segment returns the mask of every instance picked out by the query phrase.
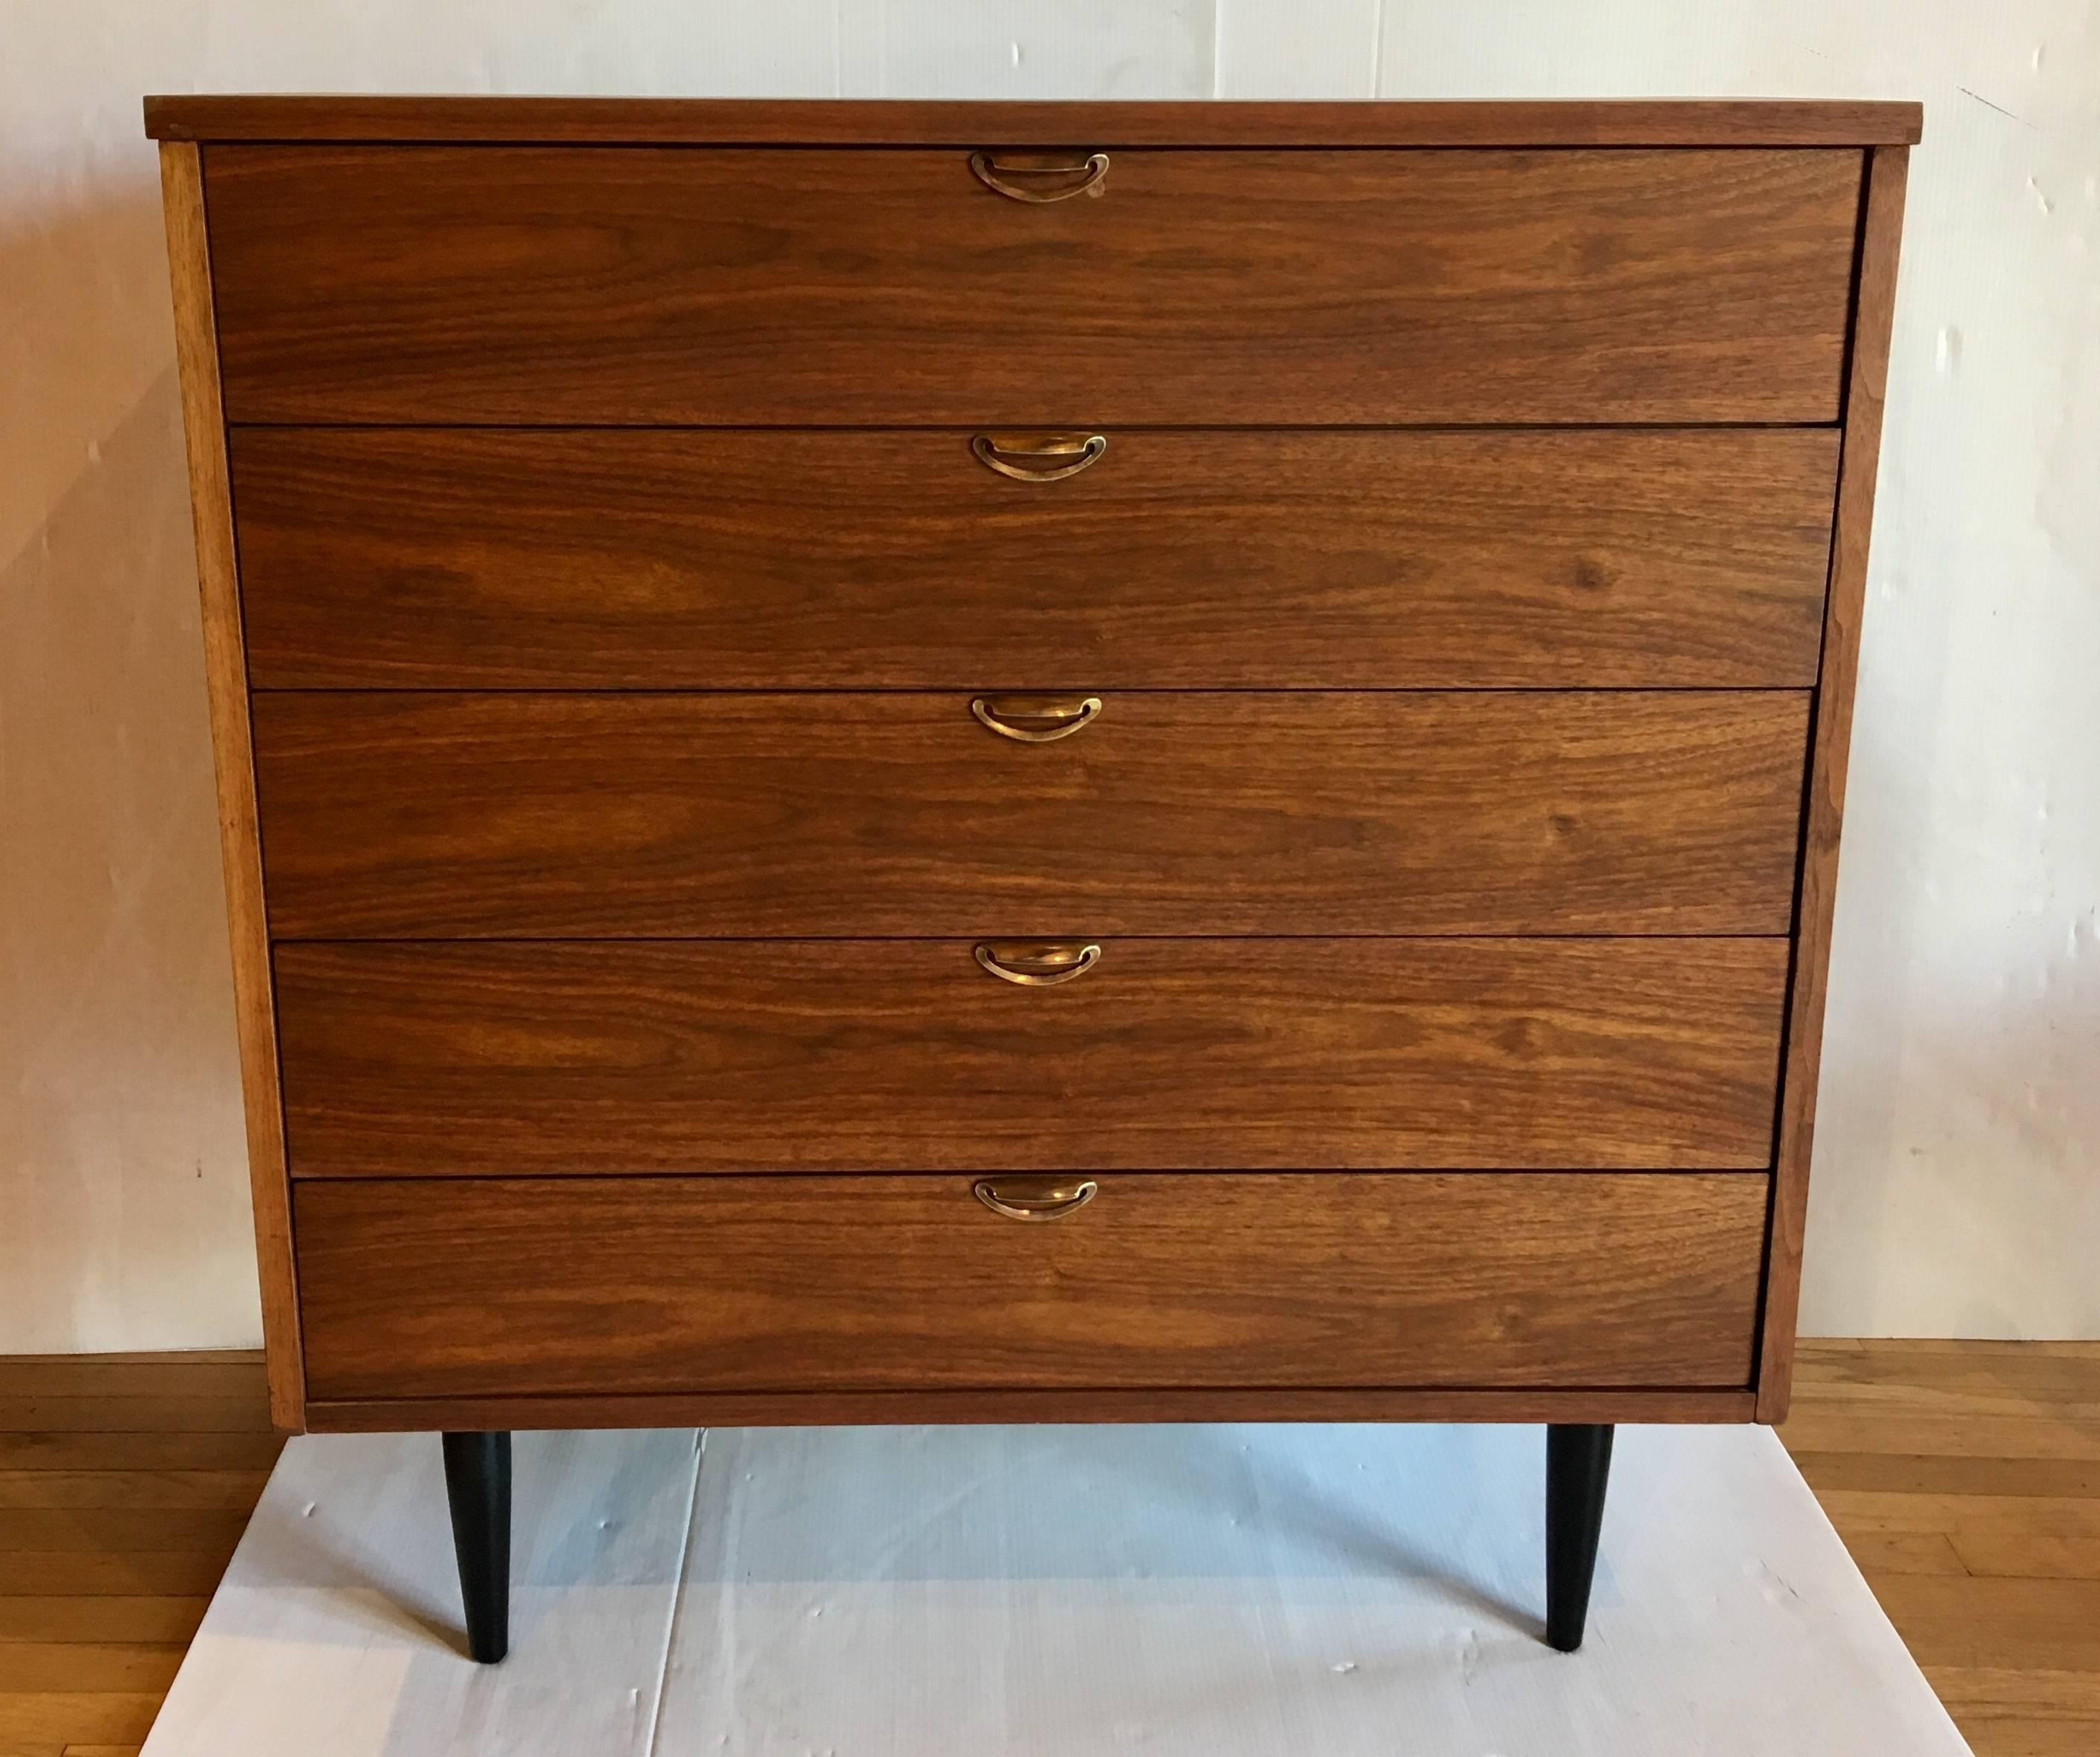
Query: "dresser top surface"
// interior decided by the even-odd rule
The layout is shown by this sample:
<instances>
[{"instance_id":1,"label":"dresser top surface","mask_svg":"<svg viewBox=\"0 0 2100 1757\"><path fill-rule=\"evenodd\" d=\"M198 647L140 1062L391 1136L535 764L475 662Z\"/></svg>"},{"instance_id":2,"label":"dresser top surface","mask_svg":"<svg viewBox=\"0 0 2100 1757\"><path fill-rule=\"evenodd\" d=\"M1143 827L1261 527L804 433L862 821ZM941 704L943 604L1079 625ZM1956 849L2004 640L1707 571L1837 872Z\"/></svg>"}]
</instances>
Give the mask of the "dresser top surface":
<instances>
[{"instance_id":1,"label":"dresser top surface","mask_svg":"<svg viewBox=\"0 0 2100 1757\"><path fill-rule=\"evenodd\" d=\"M146 97L145 132L162 141L492 143L1066 147L1071 145L1181 148L1604 148L1875 146L1914 143L1921 134L1921 105L1889 101L1754 99L1422 102L992 102L555 97L201 95Z\"/></svg>"}]
</instances>

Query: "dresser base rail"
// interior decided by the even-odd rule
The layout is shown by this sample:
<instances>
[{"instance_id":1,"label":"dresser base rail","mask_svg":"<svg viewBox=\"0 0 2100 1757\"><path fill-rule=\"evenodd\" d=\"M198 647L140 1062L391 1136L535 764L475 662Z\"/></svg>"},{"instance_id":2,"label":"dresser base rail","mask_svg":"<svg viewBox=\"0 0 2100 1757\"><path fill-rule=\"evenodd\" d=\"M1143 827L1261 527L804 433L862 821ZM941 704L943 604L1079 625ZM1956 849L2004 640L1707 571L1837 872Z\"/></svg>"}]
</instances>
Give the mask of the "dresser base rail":
<instances>
[{"instance_id":1,"label":"dresser base rail","mask_svg":"<svg viewBox=\"0 0 2100 1757\"><path fill-rule=\"evenodd\" d=\"M670 1394L504 1395L443 1398L323 1399L307 1403L304 1432L360 1433L942 1424L1255 1422L1489 1422L1537 1424L1610 1422L1643 1424L1749 1423L1754 1419L1755 1393L1749 1387L1665 1388L1289 1388L1252 1387L1097 1390L982 1388L919 1391L743 1391Z\"/></svg>"}]
</instances>

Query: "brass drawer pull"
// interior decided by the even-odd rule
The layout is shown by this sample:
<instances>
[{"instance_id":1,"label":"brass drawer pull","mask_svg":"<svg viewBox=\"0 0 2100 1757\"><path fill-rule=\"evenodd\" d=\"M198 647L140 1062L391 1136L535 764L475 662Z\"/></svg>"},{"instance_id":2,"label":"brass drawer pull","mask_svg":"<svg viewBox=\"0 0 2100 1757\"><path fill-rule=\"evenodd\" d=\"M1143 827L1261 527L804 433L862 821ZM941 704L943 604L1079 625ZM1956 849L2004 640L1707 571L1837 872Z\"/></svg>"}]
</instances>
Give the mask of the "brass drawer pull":
<instances>
[{"instance_id":1,"label":"brass drawer pull","mask_svg":"<svg viewBox=\"0 0 2100 1757\"><path fill-rule=\"evenodd\" d=\"M1042 1178L977 1179L972 1186L976 1199L994 1212L1010 1219L1034 1222L1048 1221L1067 1216L1090 1202L1097 1193L1097 1184L1092 1179L1074 1181Z\"/></svg>"},{"instance_id":2,"label":"brass drawer pull","mask_svg":"<svg viewBox=\"0 0 2100 1757\"><path fill-rule=\"evenodd\" d=\"M1073 981L1094 966L1102 956L1098 943L978 943L974 949L975 960L988 973L1004 981L1021 986L1055 986Z\"/></svg>"},{"instance_id":3,"label":"brass drawer pull","mask_svg":"<svg viewBox=\"0 0 2100 1757\"><path fill-rule=\"evenodd\" d=\"M986 467L1004 476L1023 483L1043 483L1067 479L1089 467L1105 453L1108 442L1104 434L1086 435L978 435L971 440L971 451ZM1022 467L1008 459L1070 460L1040 467Z\"/></svg>"},{"instance_id":4,"label":"brass drawer pull","mask_svg":"<svg viewBox=\"0 0 2100 1757\"><path fill-rule=\"evenodd\" d=\"M1084 192L1097 196L1103 192L1110 161L1105 152L1095 152L1078 162L1030 155L1002 161L985 151L977 151L969 155L969 168L982 183L999 194L1020 202L1039 205L1064 201ZM1008 182L1006 178L1079 177L1079 182L1050 189L1030 188Z\"/></svg>"},{"instance_id":5,"label":"brass drawer pull","mask_svg":"<svg viewBox=\"0 0 2100 1757\"><path fill-rule=\"evenodd\" d=\"M973 699L972 713L982 725L1004 737L1026 743L1047 743L1071 736L1100 715L1103 704L1098 696L1003 695Z\"/></svg>"}]
</instances>

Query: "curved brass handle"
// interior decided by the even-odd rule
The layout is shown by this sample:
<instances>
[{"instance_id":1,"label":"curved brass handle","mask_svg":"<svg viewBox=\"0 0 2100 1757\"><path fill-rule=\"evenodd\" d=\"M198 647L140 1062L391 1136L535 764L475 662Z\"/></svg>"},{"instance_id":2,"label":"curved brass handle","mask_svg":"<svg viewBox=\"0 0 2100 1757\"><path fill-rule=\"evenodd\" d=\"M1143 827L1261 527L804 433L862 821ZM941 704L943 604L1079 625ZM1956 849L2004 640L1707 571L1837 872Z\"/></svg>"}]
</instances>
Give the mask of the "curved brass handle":
<instances>
[{"instance_id":1,"label":"curved brass handle","mask_svg":"<svg viewBox=\"0 0 2100 1757\"><path fill-rule=\"evenodd\" d=\"M974 698L970 704L973 715L982 724L1004 738L1026 743L1048 743L1070 736L1092 722L1102 712L1102 700L1097 696L1002 695Z\"/></svg>"},{"instance_id":2,"label":"curved brass handle","mask_svg":"<svg viewBox=\"0 0 2100 1757\"><path fill-rule=\"evenodd\" d=\"M1032 483L1050 483L1070 478L1088 468L1105 453L1108 443L1105 435L977 435L970 441L972 452L986 467L1013 480ZM1041 467L1021 467L1006 460L1009 458L1071 460Z\"/></svg>"},{"instance_id":3,"label":"curved brass handle","mask_svg":"<svg viewBox=\"0 0 2100 1757\"><path fill-rule=\"evenodd\" d=\"M1097 1193L1097 1184L1092 1179L1073 1181L1038 1177L979 1179L972 1185L973 1194L986 1207L1007 1218L1040 1223L1065 1217L1087 1204Z\"/></svg>"},{"instance_id":4,"label":"curved brass handle","mask_svg":"<svg viewBox=\"0 0 2100 1757\"><path fill-rule=\"evenodd\" d=\"M999 194L1020 202L1039 205L1064 201L1084 192L1098 196L1103 190L1110 161L1106 152L1093 152L1079 162L1033 154L1000 160L986 152L977 151L969 155L968 166L980 181ZM1082 180L1061 188L1046 190L1030 189L1005 181L1008 177L1079 177Z\"/></svg>"},{"instance_id":5,"label":"curved brass handle","mask_svg":"<svg viewBox=\"0 0 2100 1757\"><path fill-rule=\"evenodd\" d=\"M1020 986L1056 986L1074 980L1095 965L1102 956L1100 944L1091 943L978 943L974 949L975 960L983 969L1000 979Z\"/></svg>"}]
</instances>

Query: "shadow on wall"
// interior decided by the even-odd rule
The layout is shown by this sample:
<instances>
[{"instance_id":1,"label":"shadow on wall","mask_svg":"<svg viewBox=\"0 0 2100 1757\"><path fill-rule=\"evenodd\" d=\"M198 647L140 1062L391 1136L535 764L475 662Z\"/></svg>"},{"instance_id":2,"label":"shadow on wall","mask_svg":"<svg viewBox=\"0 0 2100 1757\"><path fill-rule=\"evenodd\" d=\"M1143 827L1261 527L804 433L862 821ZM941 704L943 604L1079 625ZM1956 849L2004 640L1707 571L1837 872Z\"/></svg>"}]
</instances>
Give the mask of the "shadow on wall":
<instances>
[{"instance_id":1,"label":"shadow on wall","mask_svg":"<svg viewBox=\"0 0 2100 1757\"><path fill-rule=\"evenodd\" d=\"M2062 237L2031 174L2058 175L2032 133L1971 97L1935 117L1913 166L1841 866L1802 1296L1804 1333L2053 1337L2100 1335L2100 1287L2080 1243L2100 1235L2100 902L2089 752L2100 722L2090 673L2100 627L2100 500L2083 489L2100 444L2099 331L2066 308L2096 284L2072 291L2060 267L2089 251L2082 236ZM2027 205L1992 210L1992 198L2014 193Z\"/></svg>"},{"instance_id":2,"label":"shadow on wall","mask_svg":"<svg viewBox=\"0 0 2100 1757\"><path fill-rule=\"evenodd\" d=\"M151 183L0 241L0 286L26 321L7 347L24 369L11 373L4 445L14 501L0 530L29 534L0 566L0 1176L11 1225L0 1230L0 1351L252 1344L258 1335L237 1069L185 462L156 187Z\"/></svg>"},{"instance_id":3,"label":"shadow on wall","mask_svg":"<svg viewBox=\"0 0 2100 1757\"><path fill-rule=\"evenodd\" d=\"M2100 1141L2100 1084L2092 1075L2100 1039L2100 938L2089 914L2024 981L2002 980L1964 1006L1933 1006L1906 991L1861 1000L1862 1026L1835 1012L1826 1041L1882 1047L1879 1055L1826 1057L1804 1272L1802 1333L1829 1333L1824 1311L1886 1313L1882 1334L2014 1338L2089 1335L2094 1327L2093 1282L2066 1243L2091 1236L2100 1216L2092 1144ZM1906 1021L1899 1034L1882 1026L1890 1017ZM1912 935L1908 956L1923 962Z\"/></svg>"}]
</instances>

